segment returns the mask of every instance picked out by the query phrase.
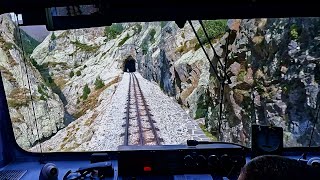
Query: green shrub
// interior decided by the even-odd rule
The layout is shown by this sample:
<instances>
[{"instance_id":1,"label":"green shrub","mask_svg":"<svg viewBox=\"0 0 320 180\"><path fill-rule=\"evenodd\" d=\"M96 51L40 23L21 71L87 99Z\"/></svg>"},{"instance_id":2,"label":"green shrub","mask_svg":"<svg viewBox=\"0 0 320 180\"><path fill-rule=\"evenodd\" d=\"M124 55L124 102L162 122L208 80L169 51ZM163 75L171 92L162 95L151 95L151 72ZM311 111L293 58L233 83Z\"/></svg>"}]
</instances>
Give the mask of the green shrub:
<instances>
[{"instance_id":1,"label":"green shrub","mask_svg":"<svg viewBox=\"0 0 320 180\"><path fill-rule=\"evenodd\" d=\"M14 48L14 44L10 42L5 42L4 47L3 46L4 50L9 50Z\"/></svg>"},{"instance_id":2,"label":"green shrub","mask_svg":"<svg viewBox=\"0 0 320 180\"><path fill-rule=\"evenodd\" d=\"M50 97L49 96L47 92L46 93L46 88L44 84L40 84L39 86L38 84L38 93L42 94L40 95L44 97L43 98L45 98L46 101L46 98ZM44 99L41 99L41 96L40 99L42 100Z\"/></svg>"},{"instance_id":3,"label":"green shrub","mask_svg":"<svg viewBox=\"0 0 320 180\"><path fill-rule=\"evenodd\" d=\"M291 25L290 30L290 35L291 39L296 40L298 39L299 35L298 30L298 26L296 24L292 24L294 25Z\"/></svg>"},{"instance_id":4,"label":"green shrub","mask_svg":"<svg viewBox=\"0 0 320 180\"><path fill-rule=\"evenodd\" d=\"M127 35L119 42L118 47L123 45L130 37L129 34L125 34Z\"/></svg>"},{"instance_id":5,"label":"green shrub","mask_svg":"<svg viewBox=\"0 0 320 180\"><path fill-rule=\"evenodd\" d=\"M17 43L15 44L19 44L23 45L23 48L27 56L29 57L30 54L32 54L33 50L41 43L39 42L33 38L21 29L20 28L21 32L20 30L21 34L21 37L22 43ZM19 39L18 37L17 39Z\"/></svg>"},{"instance_id":6,"label":"green shrub","mask_svg":"<svg viewBox=\"0 0 320 180\"><path fill-rule=\"evenodd\" d=\"M51 35L51 39L52 41L56 39L56 37L54 31Z\"/></svg>"},{"instance_id":7,"label":"green shrub","mask_svg":"<svg viewBox=\"0 0 320 180\"><path fill-rule=\"evenodd\" d=\"M40 101L41 100L45 101L46 100L45 96L41 95L40 97Z\"/></svg>"},{"instance_id":8,"label":"green shrub","mask_svg":"<svg viewBox=\"0 0 320 180\"><path fill-rule=\"evenodd\" d=\"M32 57L30 60L31 63L37 70L41 71L42 67L42 66L37 63L37 61L35 61Z\"/></svg>"},{"instance_id":9,"label":"green shrub","mask_svg":"<svg viewBox=\"0 0 320 180\"><path fill-rule=\"evenodd\" d=\"M154 37L156 33L156 30L155 29L151 29L149 32L150 40L151 43L154 43L155 42L155 38Z\"/></svg>"},{"instance_id":10,"label":"green shrub","mask_svg":"<svg viewBox=\"0 0 320 180\"><path fill-rule=\"evenodd\" d=\"M135 34L136 34L140 33L142 29L142 25L138 23L136 24L135 25L133 28Z\"/></svg>"},{"instance_id":11,"label":"green shrub","mask_svg":"<svg viewBox=\"0 0 320 180\"><path fill-rule=\"evenodd\" d=\"M72 70L69 74L69 76L71 79L74 75L74 72Z\"/></svg>"},{"instance_id":12,"label":"green shrub","mask_svg":"<svg viewBox=\"0 0 320 180\"><path fill-rule=\"evenodd\" d=\"M104 32L106 37L109 39L113 39L117 37L117 35L121 34L124 29L122 25L123 24L113 24L110 26L105 27L105 32Z\"/></svg>"},{"instance_id":13,"label":"green shrub","mask_svg":"<svg viewBox=\"0 0 320 180\"><path fill-rule=\"evenodd\" d=\"M163 28L168 22L169 21L161 21L161 28Z\"/></svg>"},{"instance_id":14,"label":"green shrub","mask_svg":"<svg viewBox=\"0 0 320 180\"><path fill-rule=\"evenodd\" d=\"M94 82L95 88L96 90L101 88L104 87L105 84L103 82L100 77L97 77L95 83Z\"/></svg>"},{"instance_id":15,"label":"green shrub","mask_svg":"<svg viewBox=\"0 0 320 180\"><path fill-rule=\"evenodd\" d=\"M88 88L88 84L86 84L83 89L83 95L80 97L84 100L86 100L87 99L89 94L90 94L91 91L89 87Z\"/></svg>"},{"instance_id":16,"label":"green shrub","mask_svg":"<svg viewBox=\"0 0 320 180\"><path fill-rule=\"evenodd\" d=\"M71 43L75 45L77 49L82 50L80 51L91 52L96 52L99 48L99 46L90 45L84 44L80 42L77 40L75 42L71 41Z\"/></svg>"},{"instance_id":17,"label":"green shrub","mask_svg":"<svg viewBox=\"0 0 320 180\"><path fill-rule=\"evenodd\" d=\"M210 40L218 38L226 32L227 22L227 20L206 20L208 21L203 21L204 26ZM204 33L204 32L202 28L199 28L197 32L200 38L200 41L205 44L209 42Z\"/></svg>"},{"instance_id":18,"label":"green shrub","mask_svg":"<svg viewBox=\"0 0 320 180\"><path fill-rule=\"evenodd\" d=\"M237 77L237 81L244 81L244 79L247 73L245 70L240 70L240 71Z\"/></svg>"},{"instance_id":19,"label":"green shrub","mask_svg":"<svg viewBox=\"0 0 320 180\"><path fill-rule=\"evenodd\" d=\"M80 65L76 62L74 62L74 68L80 67L78 66Z\"/></svg>"},{"instance_id":20,"label":"green shrub","mask_svg":"<svg viewBox=\"0 0 320 180\"><path fill-rule=\"evenodd\" d=\"M145 40L141 45L141 47L143 55L147 54L148 50L148 44Z\"/></svg>"},{"instance_id":21,"label":"green shrub","mask_svg":"<svg viewBox=\"0 0 320 180\"><path fill-rule=\"evenodd\" d=\"M80 76L81 75L81 71L79 69L76 73L77 76Z\"/></svg>"}]
</instances>

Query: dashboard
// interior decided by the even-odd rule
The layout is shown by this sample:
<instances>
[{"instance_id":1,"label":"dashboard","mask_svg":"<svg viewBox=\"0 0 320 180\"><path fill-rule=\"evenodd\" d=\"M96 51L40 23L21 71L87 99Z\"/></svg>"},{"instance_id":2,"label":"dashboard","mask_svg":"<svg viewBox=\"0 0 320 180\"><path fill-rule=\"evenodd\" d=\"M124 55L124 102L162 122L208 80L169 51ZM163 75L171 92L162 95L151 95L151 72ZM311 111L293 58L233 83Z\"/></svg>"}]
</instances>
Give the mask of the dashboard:
<instances>
[{"instance_id":1,"label":"dashboard","mask_svg":"<svg viewBox=\"0 0 320 180\"><path fill-rule=\"evenodd\" d=\"M133 146L122 147L116 152L109 152L93 153L88 160L45 160L50 158L43 157L43 162L35 161L27 162L22 159L14 162L0 169L2 172L19 171L23 174L21 179L31 179L38 178L40 174L44 171L46 165L52 165L48 170L49 174L54 173L58 174L58 179L76 179L80 177L82 173L86 173L91 176L97 176L98 179L188 179L221 179L224 177L231 179L236 179L241 169L246 164L246 149L236 145L221 144L217 143L212 145L203 145L195 147L189 147L185 145L177 146L168 146L150 147L146 150L143 146L131 147ZM56 169L53 172L52 168Z\"/></svg>"},{"instance_id":2,"label":"dashboard","mask_svg":"<svg viewBox=\"0 0 320 180\"><path fill-rule=\"evenodd\" d=\"M14 179L43 179L41 180L49 179L50 173L55 174L57 179L121 179L125 180L130 179L174 179L178 180L217 179L237 179L242 168L251 158L248 150L236 145L222 144L217 143L209 145L203 145L195 147L182 146L162 146L145 149L140 146L135 147L129 146L120 147L119 151L115 152L108 152L92 153L90 157L86 159L60 160L51 160L50 155L42 157L42 162L36 161L27 161L24 159L19 159L0 169L0 179L11 176L19 177ZM314 162L319 163L319 156L310 156L305 162L309 164ZM302 157L288 155L287 157L298 159ZM77 153L69 153L68 157L77 156ZM6 177L3 173L7 173Z\"/></svg>"}]
</instances>

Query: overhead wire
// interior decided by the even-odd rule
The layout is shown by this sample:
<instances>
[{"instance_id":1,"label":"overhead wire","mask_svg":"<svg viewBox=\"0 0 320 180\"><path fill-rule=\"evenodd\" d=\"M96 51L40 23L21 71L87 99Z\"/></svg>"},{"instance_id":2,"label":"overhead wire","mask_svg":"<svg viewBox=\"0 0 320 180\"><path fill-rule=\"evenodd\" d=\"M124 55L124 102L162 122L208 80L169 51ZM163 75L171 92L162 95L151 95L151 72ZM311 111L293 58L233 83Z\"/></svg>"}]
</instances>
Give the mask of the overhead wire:
<instances>
[{"instance_id":1,"label":"overhead wire","mask_svg":"<svg viewBox=\"0 0 320 180\"><path fill-rule=\"evenodd\" d=\"M19 36L18 36L20 41L22 53L22 57L25 70L26 77L27 79L27 83L28 85L30 98L32 110L34 118L35 124L38 140L40 151L41 155L43 153L42 146L40 140L40 131L38 127L38 121L36 116L35 109L34 100L33 100L31 84L29 76L27 64L26 60L26 56L25 52L24 45L22 38L22 34L20 29L18 16L19 15L15 14L17 25L18 32ZM22 71L21 73L23 73Z\"/></svg>"},{"instance_id":2,"label":"overhead wire","mask_svg":"<svg viewBox=\"0 0 320 180\"><path fill-rule=\"evenodd\" d=\"M215 67L210 59L210 58L204 47L202 42L198 34L193 25L191 20L188 20L189 23L201 47L208 61L216 76L216 77L220 84L219 91L220 91L219 96L219 109L218 128L219 138L221 139L222 118L223 110L223 105L225 86L225 80L227 79L229 84L231 81L226 72L227 59L228 53L228 45L229 41L228 37L226 40L225 49L225 64L224 66L220 60L221 57L217 54L211 42L205 27L204 26L203 22L200 20L199 21L200 24L202 29L203 30L206 37L209 42L211 48L213 52L214 56L217 60L221 67L222 71L224 74L220 76L218 72L217 67Z\"/></svg>"},{"instance_id":3,"label":"overhead wire","mask_svg":"<svg viewBox=\"0 0 320 180\"><path fill-rule=\"evenodd\" d=\"M216 75L216 77L220 83L221 81L221 79L219 75L218 71L211 61L209 56L205 49L204 50L203 44L200 39L200 38L195 29L191 21L192 20L188 20L189 24L190 24L193 31L203 51L206 57L209 62L211 67Z\"/></svg>"}]
</instances>

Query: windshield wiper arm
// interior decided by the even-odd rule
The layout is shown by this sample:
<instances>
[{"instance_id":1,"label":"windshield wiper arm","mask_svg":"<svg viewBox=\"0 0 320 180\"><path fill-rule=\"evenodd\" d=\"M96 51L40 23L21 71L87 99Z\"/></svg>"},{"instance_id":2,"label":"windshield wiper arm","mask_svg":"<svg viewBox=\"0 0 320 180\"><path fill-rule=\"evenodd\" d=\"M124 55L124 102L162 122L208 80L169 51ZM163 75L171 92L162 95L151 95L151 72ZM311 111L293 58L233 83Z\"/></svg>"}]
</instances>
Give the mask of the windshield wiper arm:
<instances>
[{"instance_id":1,"label":"windshield wiper arm","mask_svg":"<svg viewBox=\"0 0 320 180\"><path fill-rule=\"evenodd\" d=\"M249 150L249 148L240 144L233 143L229 142L211 141L203 141L191 140L187 140L187 146L195 146L199 145L214 144L225 144L238 146L246 150Z\"/></svg>"},{"instance_id":2,"label":"windshield wiper arm","mask_svg":"<svg viewBox=\"0 0 320 180\"><path fill-rule=\"evenodd\" d=\"M223 80L227 79L229 85L230 84L232 83L231 80L226 71L226 66L224 66L220 60L221 57L218 55L211 41L203 23L202 20L199 20L199 22L204 33L214 54L214 56L217 60L220 65L223 72L224 73ZM225 63L226 63L228 52L228 43L225 44L226 48ZM228 40L228 38L225 39ZM229 34L230 36L230 31Z\"/></svg>"},{"instance_id":3,"label":"windshield wiper arm","mask_svg":"<svg viewBox=\"0 0 320 180\"><path fill-rule=\"evenodd\" d=\"M222 80L220 76L219 75L218 71L211 61L208 54L207 53L204 47L202 42L201 42L200 38L195 29L191 21L192 20L188 20L189 24L190 24L193 31L203 51L206 57L209 62L211 67L216 75L217 78L220 83L222 82Z\"/></svg>"}]
</instances>

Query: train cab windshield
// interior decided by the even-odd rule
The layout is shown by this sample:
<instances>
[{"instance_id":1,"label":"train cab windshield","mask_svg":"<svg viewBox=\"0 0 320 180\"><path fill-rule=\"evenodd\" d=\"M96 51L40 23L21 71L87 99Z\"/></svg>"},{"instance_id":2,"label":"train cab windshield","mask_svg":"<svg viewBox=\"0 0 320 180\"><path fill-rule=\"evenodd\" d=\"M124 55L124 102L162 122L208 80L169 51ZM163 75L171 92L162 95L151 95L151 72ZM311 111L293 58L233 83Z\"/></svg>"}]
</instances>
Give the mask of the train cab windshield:
<instances>
[{"instance_id":1,"label":"train cab windshield","mask_svg":"<svg viewBox=\"0 0 320 180\"><path fill-rule=\"evenodd\" d=\"M0 15L0 68L13 130L17 144L24 150L34 152L105 151L116 151L122 147L176 145L184 145L188 140L232 142L251 148L251 126L255 124L283 127L283 147L320 146L319 100L320 64L320 18L274 18L206 20L186 22L183 27L178 27L174 21L114 23L110 26L52 31L48 31L45 26L19 26L20 17L12 13Z\"/></svg>"}]
</instances>

